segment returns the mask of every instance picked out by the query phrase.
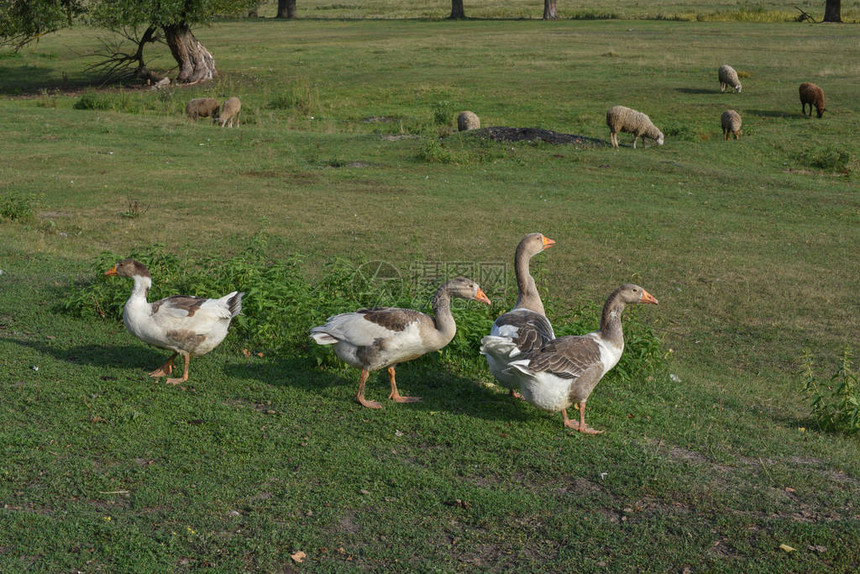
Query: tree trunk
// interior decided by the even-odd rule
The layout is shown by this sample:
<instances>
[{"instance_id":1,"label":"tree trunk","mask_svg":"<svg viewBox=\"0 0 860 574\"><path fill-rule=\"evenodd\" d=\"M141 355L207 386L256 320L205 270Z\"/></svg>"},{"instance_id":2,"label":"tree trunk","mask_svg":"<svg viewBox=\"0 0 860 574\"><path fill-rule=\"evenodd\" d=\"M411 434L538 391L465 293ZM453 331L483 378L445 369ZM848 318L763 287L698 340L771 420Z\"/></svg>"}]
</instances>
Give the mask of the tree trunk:
<instances>
[{"instance_id":1,"label":"tree trunk","mask_svg":"<svg viewBox=\"0 0 860 574\"><path fill-rule=\"evenodd\" d=\"M544 0L544 7L543 20L553 20L558 19L556 4L556 0Z\"/></svg>"},{"instance_id":2,"label":"tree trunk","mask_svg":"<svg viewBox=\"0 0 860 574\"><path fill-rule=\"evenodd\" d=\"M842 22L841 17L841 0L826 0L825 8L825 12L823 22Z\"/></svg>"},{"instance_id":3,"label":"tree trunk","mask_svg":"<svg viewBox=\"0 0 860 574\"><path fill-rule=\"evenodd\" d=\"M289 19L295 19L297 16L296 0L278 0L278 6L277 11L276 18Z\"/></svg>"},{"instance_id":4,"label":"tree trunk","mask_svg":"<svg viewBox=\"0 0 860 574\"><path fill-rule=\"evenodd\" d=\"M164 25L165 38L174 58L179 65L179 73L177 77L177 82L194 83L213 79L217 74L213 56L194 36L187 24Z\"/></svg>"},{"instance_id":5,"label":"tree trunk","mask_svg":"<svg viewBox=\"0 0 860 574\"><path fill-rule=\"evenodd\" d=\"M452 0L452 10L449 19L466 19L464 8L463 0Z\"/></svg>"}]
</instances>

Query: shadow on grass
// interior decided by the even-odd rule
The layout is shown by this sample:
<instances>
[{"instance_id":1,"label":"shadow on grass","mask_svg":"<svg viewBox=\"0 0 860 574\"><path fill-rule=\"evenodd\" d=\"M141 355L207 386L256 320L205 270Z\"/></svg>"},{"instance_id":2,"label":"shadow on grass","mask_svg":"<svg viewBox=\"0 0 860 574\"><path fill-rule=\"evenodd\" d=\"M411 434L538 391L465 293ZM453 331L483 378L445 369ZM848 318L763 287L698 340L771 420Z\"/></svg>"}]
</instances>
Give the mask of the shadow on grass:
<instances>
[{"instance_id":1,"label":"shadow on grass","mask_svg":"<svg viewBox=\"0 0 860 574\"><path fill-rule=\"evenodd\" d=\"M701 95L702 94L718 94L723 93L718 89L689 88L675 88L675 91L680 93L689 94Z\"/></svg>"},{"instance_id":2,"label":"shadow on grass","mask_svg":"<svg viewBox=\"0 0 860 574\"><path fill-rule=\"evenodd\" d=\"M43 92L55 90L62 92L74 92L97 87L104 87L97 77L90 75L78 75L71 77L64 75L60 77L47 72L44 68L27 64L15 66L7 65L0 66L0 94L9 95L37 95Z\"/></svg>"},{"instance_id":3,"label":"shadow on grass","mask_svg":"<svg viewBox=\"0 0 860 574\"><path fill-rule=\"evenodd\" d=\"M25 340L12 338L3 338L5 340L53 357L57 360L76 365L89 365L99 367L112 367L153 370L164 363L170 355L168 351L159 351L137 345L116 345L106 346L94 344L81 345L69 348L59 348L44 341Z\"/></svg>"},{"instance_id":4,"label":"shadow on grass","mask_svg":"<svg viewBox=\"0 0 860 574\"><path fill-rule=\"evenodd\" d=\"M400 393L405 396L419 396L421 401L402 405L402 407L428 412L441 411L472 416L486 420L503 420L519 422L526 422L536 415L536 409L524 401L510 398L507 394L480 384L474 379L457 374L439 361L433 358L399 365L397 369L397 382ZM359 382L359 369L321 368L310 364L308 360L286 358L247 364L228 364L225 368L228 376L239 378L251 378L275 387L289 387L312 393L329 393L333 388L348 388L349 401L344 404L344 408L364 409L355 400ZM387 372L383 370L370 373L365 390L365 398L381 402L383 410L398 407L388 397L390 390ZM343 395L342 390L338 389L337 394Z\"/></svg>"},{"instance_id":5,"label":"shadow on grass","mask_svg":"<svg viewBox=\"0 0 860 574\"><path fill-rule=\"evenodd\" d=\"M744 113L751 115L762 117L787 118L792 118L797 117L797 114L792 113L778 110L748 110Z\"/></svg>"}]
</instances>

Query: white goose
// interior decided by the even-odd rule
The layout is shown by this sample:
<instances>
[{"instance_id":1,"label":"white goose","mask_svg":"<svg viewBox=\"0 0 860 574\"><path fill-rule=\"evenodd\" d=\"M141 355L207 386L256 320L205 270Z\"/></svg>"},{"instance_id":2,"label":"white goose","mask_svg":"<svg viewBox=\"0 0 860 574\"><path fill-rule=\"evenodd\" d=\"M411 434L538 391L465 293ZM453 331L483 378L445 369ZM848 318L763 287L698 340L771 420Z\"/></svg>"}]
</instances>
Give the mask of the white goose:
<instances>
[{"instance_id":1,"label":"white goose","mask_svg":"<svg viewBox=\"0 0 860 574\"><path fill-rule=\"evenodd\" d=\"M312 328L309 333L317 343L323 345L333 344L336 355L349 365L361 370L357 399L359 403L368 408L382 408L379 402L367 400L364 396L365 384L371 371L387 368L391 387L389 398L397 402L419 402L419 397L401 396L397 389L395 375L396 365L419 357L427 353L441 349L452 340L456 332L456 325L450 309L450 296L491 304L489 300L476 283L460 276L447 282L438 289L432 300L433 317L411 309L385 307L359 310L330 317L325 325Z\"/></svg>"},{"instance_id":2,"label":"white goose","mask_svg":"<svg viewBox=\"0 0 860 574\"><path fill-rule=\"evenodd\" d=\"M524 398L536 407L552 412L562 411L564 426L589 434L597 434L602 432L588 427L585 422L585 408L588 397L605 374L618 363L624 348L621 315L626 304L645 303L657 304L658 300L638 285L624 284L614 291L604 305L599 330L582 336L565 336L551 341L536 350L510 362L507 370L519 379ZM508 338L487 336L482 341L483 347L493 347L496 353L515 353L516 349ZM580 419L578 423L569 419L566 409L575 403L579 405Z\"/></svg>"},{"instance_id":3,"label":"white goose","mask_svg":"<svg viewBox=\"0 0 860 574\"><path fill-rule=\"evenodd\" d=\"M180 354L184 359L183 377L179 378L168 378L166 382L174 385L188 380L190 356L202 356L211 351L225 338L231 319L241 313L241 301L244 293L235 291L219 299L210 299L193 296L173 296L151 303L146 300L152 283L150 273L144 264L132 259L125 259L112 267L104 274L114 276L129 277L134 280L133 292L124 307L123 318L126 328L139 339L155 347L172 350L173 354L164 365L148 374L154 378L172 375L174 358Z\"/></svg>"},{"instance_id":4,"label":"white goose","mask_svg":"<svg viewBox=\"0 0 860 574\"><path fill-rule=\"evenodd\" d=\"M507 368L511 360L523 354L537 349L555 337L551 324L545 315L545 311L533 277L530 275L529 266L531 257L555 245L555 241L546 237L540 233L530 233L521 240L516 249L514 257L515 271L518 289L518 297L513 309L497 318L491 330L491 336L508 337L513 343L515 348L496 353L493 346L481 346L481 353L485 355L489 369L498 382L508 389L511 396L519 397L520 377L516 372L508 372Z\"/></svg>"}]
</instances>

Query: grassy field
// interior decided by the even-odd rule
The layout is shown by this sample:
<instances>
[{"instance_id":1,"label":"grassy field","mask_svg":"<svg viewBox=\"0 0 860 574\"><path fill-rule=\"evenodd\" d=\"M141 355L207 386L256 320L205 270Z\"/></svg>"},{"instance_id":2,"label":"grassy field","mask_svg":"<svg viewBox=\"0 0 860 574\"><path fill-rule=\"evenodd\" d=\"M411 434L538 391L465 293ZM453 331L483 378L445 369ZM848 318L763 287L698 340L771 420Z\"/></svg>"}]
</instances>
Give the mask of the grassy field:
<instances>
[{"instance_id":1,"label":"grassy field","mask_svg":"<svg viewBox=\"0 0 860 574\"><path fill-rule=\"evenodd\" d=\"M0 58L0 166L0 572L458 571L845 572L860 568L860 444L855 436L818 429L799 373L805 349L815 357L819 380L826 386L846 346L858 352L860 256L858 28L784 23L591 20L540 21L502 12L463 22L360 18L300 2L332 17L220 22L196 32L218 61L221 77L211 84L167 90L98 89L85 68L96 60L99 33L85 28L44 37L35 48ZM509 399L492 381L473 343L515 299L510 259L520 237L539 230L559 243L535 260L534 270L557 331L595 329L597 307L618 284L635 280L660 299L659 307L630 310L628 353L638 358L643 344L660 345L658 367L608 375L589 400L589 423L607 433L591 438L562 429L560 418ZM400 367L400 390L424 401L371 412L354 403L358 375L302 336L346 301L384 302L359 281L375 261L401 279L397 300L423 306L435 269L466 270L482 282L495 306L456 305L463 331L452 348ZM166 357L127 334L114 304L129 294L131 284L102 277L111 261L134 254L169 262L154 277L153 298L187 287L202 295L226 275L247 293L245 316L220 348L192 362L189 384L174 388L145 376ZM665 146L552 145L539 142L500 143L452 131L456 112L471 108L486 126L535 127L609 141L603 114L614 103L645 111L667 136ZM243 125L232 131L182 117L187 100L203 96L242 97ZM828 97L824 119L801 117L796 87L804 80L820 84ZM720 94L715 70L726 62L742 73L743 94ZM718 116L729 107L743 115L741 140L722 141ZM268 338L248 335L249 324L263 312L280 326ZM374 375L367 398L383 399L387 383ZM163 47L150 55L155 68L173 65ZM633 2L619 5L630 18L649 15ZM274 268L286 287L260 282Z\"/></svg>"}]
</instances>

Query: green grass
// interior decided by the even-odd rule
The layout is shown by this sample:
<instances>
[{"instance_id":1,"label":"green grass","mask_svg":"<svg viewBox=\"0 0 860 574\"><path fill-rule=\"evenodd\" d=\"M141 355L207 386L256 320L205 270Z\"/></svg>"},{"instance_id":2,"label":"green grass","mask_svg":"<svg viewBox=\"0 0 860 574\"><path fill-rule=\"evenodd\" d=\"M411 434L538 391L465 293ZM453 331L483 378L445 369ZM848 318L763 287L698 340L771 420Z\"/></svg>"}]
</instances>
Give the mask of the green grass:
<instances>
[{"instance_id":1,"label":"green grass","mask_svg":"<svg viewBox=\"0 0 860 574\"><path fill-rule=\"evenodd\" d=\"M860 224L856 30L852 26L674 21L480 20L472 20L348 18L346 6L294 22L236 21L199 29L196 34L214 54L222 75L215 83L158 93L130 88L93 89L85 70L98 43L90 30L65 31L16 56L0 58L0 111L4 118L0 191L0 336L0 570L51 572L301 571L569 571L846 572L858 568L860 459L857 437L818 428L801 373L807 348L824 385L860 331L856 286ZM627 310L627 364L601 383L589 401L589 423L607 433L588 438L562 429L560 418L507 398L491 381L474 345L493 316L513 304L512 250L524 233L539 230L557 241L532 267L559 334L595 329L599 305L619 283L635 280L660 299L660 306ZM454 308L463 333L453 346L398 369L401 390L424 401L371 412L354 403L358 374L300 335L328 313L382 300L360 271L383 268L403 278L391 298L421 307L439 267L475 276L496 304L489 310L465 303ZM113 259L132 255L155 260L153 293L248 291L245 314L219 349L192 362L189 384L172 388L145 376L167 356L135 340L122 326L118 308L131 285L102 275ZM665 146L640 149L495 142L452 132L457 111L471 108L486 126L537 127L608 140L604 111L617 102L645 111L667 134ZM182 117L188 98L241 96L243 127L225 130ZM828 97L824 119L801 117L796 86L804 80L822 85ZM745 130L739 141L722 142L718 117L727 107L740 111ZM742 94L720 94L715 69L726 62L744 74ZM366 395L384 400L385 377L373 375ZM150 55L154 68L173 65L163 47ZM654 4L667 14L704 8Z\"/></svg>"}]
</instances>

